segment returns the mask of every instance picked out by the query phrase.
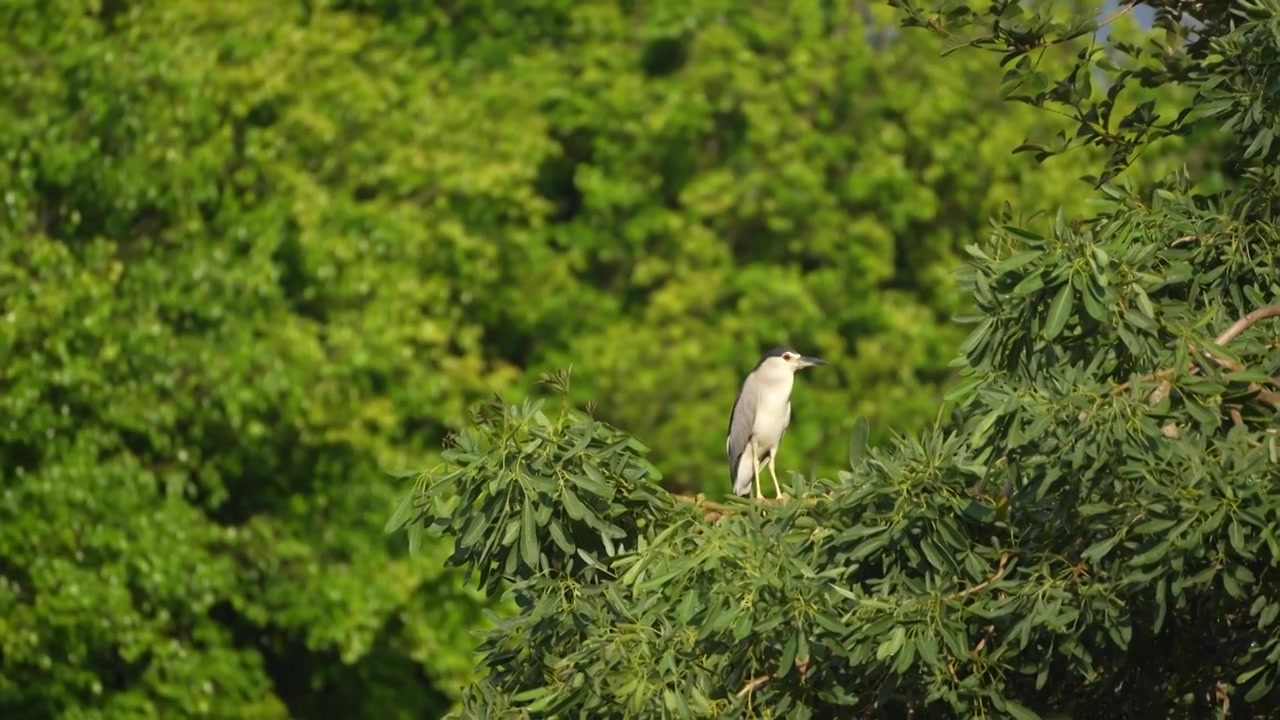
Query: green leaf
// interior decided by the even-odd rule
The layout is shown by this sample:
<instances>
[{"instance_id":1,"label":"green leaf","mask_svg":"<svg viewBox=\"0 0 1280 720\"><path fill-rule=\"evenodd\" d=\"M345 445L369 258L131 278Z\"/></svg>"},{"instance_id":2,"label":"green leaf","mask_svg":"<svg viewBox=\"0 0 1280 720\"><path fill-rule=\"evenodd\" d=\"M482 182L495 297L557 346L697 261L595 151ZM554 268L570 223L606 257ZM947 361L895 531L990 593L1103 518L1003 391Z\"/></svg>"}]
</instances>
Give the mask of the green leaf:
<instances>
[{"instance_id":1,"label":"green leaf","mask_svg":"<svg viewBox=\"0 0 1280 720\"><path fill-rule=\"evenodd\" d=\"M1267 604L1262 610L1259 615L1258 628L1263 630L1273 624L1280 613L1280 603L1271 602Z\"/></svg>"},{"instance_id":2,"label":"green leaf","mask_svg":"<svg viewBox=\"0 0 1280 720\"><path fill-rule=\"evenodd\" d=\"M814 622L837 637L843 637L849 632L849 628L837 619L829 615L819 612L814 615ZM1280 604L1276 607L1280 608Z\"/></svg>"},{"instance_id":3,"label":"green leaf","mask_svg":"<svg viewBox=\"0 0 1280 720\"><path fill-rule=\"evenodd\" d=\"M1040 716L1028 708L1010 699L1006 699L1004 705L1004 711L1014 720L1040 720Z\"/></svg>"},{"instance_id":4,"label":"green leaf","mask_svg":"<svg viewBox=\"0 0 1280 720\"><path fill-rule=\"evenodd\" d=\"M929 564L936 570L944 573L951 570L953 566L947 561L946 556L940 549L938 549L931 538L924 538L920 544L920 548Z\"/></svg>"},{"instance_id":5,"label":"green leaf","mask_svg":"<svg viewBox=\"0 0 1280 720\"><path fill-rule=\"evenodd\" d=\"M1168 540L1164 540L1157 543L1149 549L1135 556L1130 560L1129 564L1134 567L1139 567L1155 563L1163 559L1168 552L1169 548L1169 544Z\"/></svg>"},{"instance_id":6,"label":"green leaf","mask_svg":"<svg viewBox=\"0 0 1280 720\"><path fill-rule=\"evenodd\" d=\"M578 520L583 520L590 512L573 491L569 487L565 487L561 490L560 497L565 509L571 519Z\"/></svg>"},{"instance_id":7,"label":"green leaf","mask_svg":"<svg viewBox=\"0 0 1280 720\"><path fill-rule=\"evenodd\" d=\"M789 637L785 644L779 660L778 670L775 673L776 677L781 678L786 677L793 668L797 654L800 635L798 632L794 632Z\"/></svg>"},{"instance_id":8,"label":"green leaf","mask_svg":"<svg viewBox=\"0 0 1280 720\"><path fill-rule=\"evenodd\" d=\"M421 548L423 532L424 526L420 523L407 527L408 550L411 556L417 556Z\"/></svg>"},{"instance_id":9,"label":"green leaf","mask_svg":"<svg viewBox=\"0 0 1280 720\"><path fill-rule=\"evenodd\" d=\"M517 518L511 518L504 527L499 543L502 546L509 546L516 542L520 534L521 528L521 521Z\"/></svg>"},{"instance_id":10,"label":"green leaf","mask_svg":"<svg viewBox=\"0 0 1280 720\"><path fill-rule=\"evenodd\" d=\"M548 686L540 686L539 687L531 688L521 691L511 696L511 700L516 703L521 704L528 703L548 696L553 691Z\"/></svg>"},{"instance_id":11,"label":"green leaf","mask_svg":"<svg viewBox=\"0 0 1280 720\"><path fill-rule=\"evenodd\" d=\"M887 638L878 645L875 656L877 660L884 660L895 655L902 647L906 638L906 631L904 627L900 626L895 626Z\"/></svg>"},{"instance_id":12,"label":"green leaf","mask_svg":"<svg viewBox=\"0 0 1280 720\"><path fill-rule=\"evenodd\" d=\"M1268 668L1267 671L1260 675L1257 680L1246 693L1244 697L1245 702L1257 702L1267 695L1271 690L1274 682L1275 672L1273 668Z\"/></svg>"},{"instance_id":13,"label":"green leaf","mask_svg":"<svg viewBox=\"0 0 1280 720\"><path fill-rule=\"evenodd\" d=\"M1231 382L1246 383L1265 383L1270 382L1271 377L1267 372L1255 369L1248 369L1244 370L1224 373L1223 378Z\"/></svg>"},{"instance_id":14,"label":"green leaf","mask_svg":"<svg viewBox=\"0 0 1280 720\"><path fill-rule=\"evenodd\" d=\"M1245 158L1252 158L1256 156L1265 155L1270 149L1275 137L1274 131L1268 127L1260 130L1246 149L1244 155Z\"/></svg>"},{"instance_id":15,"label":"green leaf","mask_svg":"<svg viewBox=\"0 0 1280 720\"><path fill-rule=\"evenodd\" d=\"M1044 327L1044 335L1047 340L1053 340L1062 332L1071 314L1074 295L1071 281L1069 279L1059 290L1050 304Z\"/></svg>"},{"instance_id":16,"label":"green leaf","mask_svg":"<svg viewBox=\"0 0 1280 720\"><path fill-rule=\"evenodd\" d=\"M586 450L594 439L595 422L588 419L576 427L577 440L564 454L561 458L561 462L574 458Z\"/></svg>"},{"instance_id":17,"label":"green leaf","mask_svg":"<svg viewBox=\"0 0 1280 720\"><path fill-rule=\"evenodd\" d=\"M1138 308L1146 317L1154 319L1156 315L1155 309L1153 304L1146 292L1140 285L1134 284L1131 286Z\"/></svg>"},{"instance_id":18,"label":"green leaf","mask_svg":"<svg viewBox=\"0 0 1280 720\"><path fill-rule=\"evenodd\" d=\"M589 464L584 464L583 469L585 476L578 476L573 479L577 486L597 496L612 501L616 491L605 481L604 477L597 468Z\"/></svg>"},{"instance_id":19,"label":"green leaf","mask_svg":"<svg viewBox=\"0 0 1280 720\"><path fill-rule=\"evenodd\" d=\"M672 562L667 571L654 577L651 577L635 585L636 592L641 593L646 593L654 590L666 585L674 579L683 575L689 570L690 564L689 559L683 559Z\"/></svg>"},{"instance_id":20,"label":"green leaf","mask_svg":"<svg viewBox=\"0 0 1280 720\"><path fill-rule=\"evenodd\" d=\"M466 528L459 538L458 543L462 548L470 548L475 546L478 541L482 538L490 526L488 520L484 515L478 514L472 514L467 522Z\"/></svg>"},{"instance_id":21,"label":"green leaf","mask_svg":"<svg viewBox=\"0 0 1280 720\"><path fill-rule=\"evenodd\" d=\"M541 544L537 526L534 515L533 501L526 500L523 507L522 516L522 525L520 547L523 561L526 567L536 572L539 568L539 559Z\"/></svg>"},{"instance_id":22,"label":"green leaf","mask_svg":"<svg viewBox=\"0 0 1280 720\"><path fill-rule=\"evenodd\" d=\"M384 532L389 534L398 530L408 525L411 517L417 514L416 509L417 492L413 492L405 494L398 504L393 513L384 525Z\"/></svg>"},{"instance_id":23,"label":"green leaf","mask_svg":"<svg viewBox=\"0 0 1280 720\"><path fill-rule=\"evenodd\" d=\"M1009 294L1010 298L1020 298L1025 297L1037 292L1045 286L1045 278L1046 274L1044 271L1034 272L1029 274L1016 284Z\"/></svg>"},{"instance_id":24,"label":"green leaf","mask_svg":"<svg viewBox=\"0 0 1280 720\"><path fill-rule=\"evenodd\" d=\"M1093 69L1090 64L1086 63L1079 66L1075 74L1075 79L1074 90L1078 98L1086 101L1092 98L1093 93L1092 82Z\"/></svg>"},{"instance_id":25,"label":"green leaf","mask_svg":"<svg viewBox=\"0 0 1280 720\"><path fill-rule=\"evenodd\" d=\"M1133 528L1133 533L1141 535L1147 535L1161 533L1176 525L1178 520L1165 518L1158 518L1144 522Z\"/></svg>"},{"instance_id":26,"label":"green leaf","mask_svg":"<svg viewBox=\"0 0 1280 720\"><path fill-rule=\"evenodd\" d=\"M1000 226L1000 229L1013 235L1021 239L1034 246L1038 246L1043 244L1045 239L1043 236L1029 229L1006 224Z\"/></svg>"},{"instance_id":27,"label":"green leaf","mask_svg":"<svg viewBox=\"0 0 1280 720\"><path fill-rule=\"evenodd\" d=\"M851 469L856 470L860 467L867 455L868 447L869 425L865 417L858 417L855 421L850 437L849 446L849 463Z\"/></svg>"},{"instance_id":28,"label":"green leaf","mask_svg":"<svg viewBox=\"0 0 1280 720\"><path fill-rule=\"evenodd\" d=\"M576 546L572 543L564 532L563 528L559 522L553 518L548 522L548 531L556 545L566 554L571 554L576 550Z\"/></svg>"},{"instance_id":29,"label":"green leaf","mask_svg":"<svg viewBox=\"0 0 1280 720\"><path fill-rule=\"evenodd\" d=\"M1233 550L1242 557L1247 558L1252 558L1253 554L1249 549L1246 543L1245 536L1245 530L1243 522L1237 519L1232 519L1228 526L1228 532L1229 540Z\"/></svg>"},{"instance_id":30,"label":"green leaf","mask_svg":"<svg viewBox=\"0 0 1280 720\"><path fill-rule=\"evenodd\" d=\"M982 376L976 376L964 380L944 395L944 401L951 403L954 402L962 402L968 398L976 390L989 382L989 378Z\"/></svg>"},{"instance_id":31,"label":"green leaf","mask_svg":"<svg viewBox=\"0 0 1280 720\"><path fill-rule=\"evenodd\" d=\"M881 533L865 540L850 551L846 558L850 562L856 562L866 558L886 545L890 538L889 533Z\"/></svg>"},{"instance_id":32,"label":"green leaf","mask_svg":"<svg viewBox=\"0 0 1280 720\"><path fill-rule=\"evenodd\" d=\"M959 351L961 355L967 355L971 353L984 342L991 332L993 325L993 321L989 318L980 323L966 338L961 344Z\"/></svg>"},{"instance_id":33,"label":"green leaf","mask_svg":"<svg viewBox=\"0 0 1280 720\"><path fill-rule=\"evenodd\" d=\"M1031 251L1023 251L1001 261L993 268L993 272L998 275L1003 275L1012 271L1019 269L1032 261L1041 257L1044 253L1040 250L1033 250Z\"/></svg>"},{"instance_id":34,"label":"green leaf","mask_svg":"<svg viewBox=\"0 0 1280 720\"><path fill-rule=\"evenodd\" d=\"M1083 558L1095 564L1102 561L1121 540L1121 536L1114 536L1097 542L1088 547L1082 554Z\"/></svg>"}]
</instances>

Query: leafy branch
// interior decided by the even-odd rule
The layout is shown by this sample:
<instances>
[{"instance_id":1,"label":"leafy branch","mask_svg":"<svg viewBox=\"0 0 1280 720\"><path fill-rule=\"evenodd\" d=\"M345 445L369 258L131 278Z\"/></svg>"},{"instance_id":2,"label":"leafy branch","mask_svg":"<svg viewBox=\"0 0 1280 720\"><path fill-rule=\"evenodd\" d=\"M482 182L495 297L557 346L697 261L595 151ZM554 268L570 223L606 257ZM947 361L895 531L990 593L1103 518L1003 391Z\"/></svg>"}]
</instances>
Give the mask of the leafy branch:
<instances>
[{"instance_id":1,"label":"leafy branch","mask_svg":"<svg viewBox=\"0 0 1280 720\"><path fill-rule=\"evenodd\" d=\"M855 423L847 466L824 477L796 477L795 501L763 504L666 493L640 442L567 406L547 412L541 402L492 405L451 446L448 462L407 499L391 527L426 527L455 538L451 564L478 570L489 593L511 593L521 610L486 635L481 649L486 678L469 691L470 715L842 718L867 713L1034 718L1043 716L1158 717L1220 712L1262 717L1276 705L1280 628L1280 465L1275 342L1261 339L1262 322L1280 316L1275 300L1280 237L1273 210L1275 162L1268 137L1280 100L1252 66L1234 59L1280 60L1280 40L1259 4L1229 17L1213 3L1194 38L1173 17L1192 5L1161 2L1164 43L1080 47L1071 71L1051 82L1031 57L1072 50L1087 21L1059 22L1044 6L997 2L978 10L943 0L926 17L950 33L967 23L1006 51L1008 99L1064 112L1077 126L1058 148L1088 142L1106 150L1094 215L1073 218L1063 209L1035 229L1001 217L986 240L970 243L963 282L972 295L971 329L954 362L961 379L945 397L949 411L924 431L869 448L865 420ZM1207 120L1222 125L1225 152L1248 167L1220 194L1199 193L1185 170L1148 189L1110 181L1147 145ZM1171 98L1184 105L1171 115L1156 105ZM1156 391L1124 392L1155 380ZM911 25L915 3L900 2Z\"/></svg>"}]
</instances>

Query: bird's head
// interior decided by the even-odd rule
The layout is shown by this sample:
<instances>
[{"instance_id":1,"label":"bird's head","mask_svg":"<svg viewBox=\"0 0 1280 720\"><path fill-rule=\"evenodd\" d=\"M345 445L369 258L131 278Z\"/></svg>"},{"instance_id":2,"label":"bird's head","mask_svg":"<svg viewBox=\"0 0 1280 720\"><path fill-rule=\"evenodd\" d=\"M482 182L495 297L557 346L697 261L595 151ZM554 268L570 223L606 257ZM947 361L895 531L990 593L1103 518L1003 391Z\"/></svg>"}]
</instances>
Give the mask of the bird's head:
<instances>
[{"instance_id":1,"label":"bird's head","mask_svg":"<svg viewBox=\"0 0 1280 720\"><path fill-rule=\"evenodd\" d=\"M766 352L760 361L759 368L773 372L784 372L793 373L801 369L812 366L827 365L826 361L816 357L806 356L790 348L780 347Z\"/></svg>"}]
</instances>

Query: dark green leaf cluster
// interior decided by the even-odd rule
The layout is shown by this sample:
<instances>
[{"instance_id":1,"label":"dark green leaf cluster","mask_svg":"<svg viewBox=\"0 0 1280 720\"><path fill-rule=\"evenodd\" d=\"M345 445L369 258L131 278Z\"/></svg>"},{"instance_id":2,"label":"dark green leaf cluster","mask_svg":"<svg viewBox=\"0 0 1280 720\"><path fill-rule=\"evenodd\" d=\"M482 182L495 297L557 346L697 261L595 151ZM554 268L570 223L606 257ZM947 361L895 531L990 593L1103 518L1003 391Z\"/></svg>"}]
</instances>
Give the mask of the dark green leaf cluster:
<instances>
[{"instance_id":1,"label":"dark green leaf cluster","mask_svg":"<svg viewBox=\"0 0 1280 720\"><path fill-rule=\"evenodd\" d=\"M1171 137L1223 130L1248 134L1248 141L1235 150L1226 148L1224 161L1236 173L1247 172L1258 155L1269 152L1276 128L1272 106L1266 99L1267 68L1274 64L1275 11L1269 3L1213 3L1172 0L1121 3L1111 14L1101 17L1049 3L1003 0L975 5L958 0L937 3L914 0L889 0L902 11L905 26L927 28L945 39L950 49L979 48L999 53L1003 75L1001 95L1007 100L1049 110L1071 121L1050 140L1027 140L1014 151L1033 153L1038 162L1083 145L1102 149L1107 159L1101 170L1085 177L1098 186L1124 172L1152 143ZM1123 21L1139 6L1153 13L1156 32L1142 37L1126 30ZM1105 27L1111 33L1105 42L1097 34Z\"/></svg>"},{"instance_id":2,"label":"dark green leaf cluster","mask_svg":"<svg viewBox=\"0 0 1280 720\"><path fill-rule=\"evenodd\" d=\"M386 527L389 532L407 528L411 550L417 550L424 529L436 536L446 535L457 537L450 562L479 572L479 584L493 593L506 585L541 577L571 579L577 582L598 582L607 559L636 546L637 538L673 505L669 496L655 485L661 474L642 455L648 450L639 441L587 415L562 409L560 417L550 418L543 412L543 401L528 401L516 406L494 401L477 408L472 424L454 438L443 455L451 470L429 477L417 492L407 494Z\"/></svg>"},{"instance_id":3,"label":"dark green leaf cluster","mask_svg":"<svg viewBox=\"0 0 1280 720\"><path fill-rule=\"evenodd\" d=\"M1116 188L1106 188L1115 198L1112 208L1083 228L1061 224L1046 239L1016 228L998 228L989 254L979 248L969 278L983 316L962 348L966 379L952 393L968 415L964 428L978 461L991 469L990 486L1012 488L1010 526L1019 529L1018 548L1039 548L1037 563L1070 571L1060 589L1071 633L1045 645L1046 650L1077 655L1085 664L1057 669L1058 676L1079 677L1078 700L1101 688L1126 683L1128 708L1154 713L1173 692L1203 697L1214 682L1240 686L1245 703L1270 696L1280 641L1269 606L1280 601L1275 577L1280 510L1274 379L1280 372L1275 326L1253 327L1248 317L1264 323L1280 290L1280 243L1252 227L1238 236L1216 221L1216 211L1161 201L1149 208Z\"/></svg>"}]
</instances>

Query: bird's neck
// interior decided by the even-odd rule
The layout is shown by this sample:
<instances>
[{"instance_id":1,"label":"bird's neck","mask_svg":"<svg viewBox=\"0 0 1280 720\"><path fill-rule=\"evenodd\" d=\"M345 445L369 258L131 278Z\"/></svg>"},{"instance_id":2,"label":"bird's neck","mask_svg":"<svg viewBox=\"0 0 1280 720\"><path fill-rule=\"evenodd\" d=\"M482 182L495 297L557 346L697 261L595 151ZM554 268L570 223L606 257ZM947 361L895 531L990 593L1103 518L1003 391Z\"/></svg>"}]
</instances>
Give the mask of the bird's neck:
<instances>
[{"instance_id":1,"label":"bird's neck","mask_svg":"<svg viewBox=\"0 0 1280 720\"><path fill-rule=\"evenodd\" d=\"M794 380L794 373L788 369L785 368L780 370L767 370L761 373L761 380L773 387L790 388Z\"/></svg>"}]
</instances>

